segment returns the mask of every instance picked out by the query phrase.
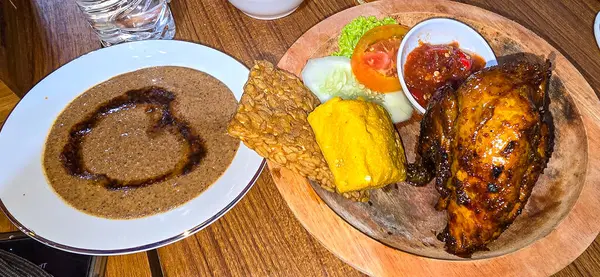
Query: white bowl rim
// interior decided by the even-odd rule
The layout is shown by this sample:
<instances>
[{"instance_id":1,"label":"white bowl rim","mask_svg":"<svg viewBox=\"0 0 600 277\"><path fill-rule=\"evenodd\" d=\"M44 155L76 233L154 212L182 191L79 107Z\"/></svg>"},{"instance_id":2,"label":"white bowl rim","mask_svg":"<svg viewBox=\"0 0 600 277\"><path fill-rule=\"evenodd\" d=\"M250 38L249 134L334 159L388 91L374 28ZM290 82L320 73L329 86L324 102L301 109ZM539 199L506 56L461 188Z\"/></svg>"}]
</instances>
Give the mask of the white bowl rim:
<instances>
[{"instance_id":1,"label":"white bowl rim","mask_svg":"<svg viewBox=\"0 0 600 277\"><path fill-rule=\"evenodd\" d=\"M403 50L407 47L406 44L408 40L421 26L434 22L448 22L446 23L461 25L472 31L474 38L482 41L486 51L490 56L494 58L487 61L486 67L490 65L490 61L493 65L497 64L496 55L487 41L482 35L473 28L465 23L456 19L445 17L434 17L423 20L416 24L407 32L402 41L398 50L397 57L397 67L398 77L404 93L414 108L423 115L425 113L426 109L420 105L412 95L408 89L404 77L404 62L402 58Z\"/></svg>"},{"instance_id":2,"label":"white bowl rim","mask_svg":"<svg viewBox=\"0 0 600 277\"><path fill-rule=\"evenodd\" d=\"M191 228L180 233L162 240L131 247L112 249L91 249L72 246L56 242L46 238L31 230L13 216L0 197L0 208L10 221L14 225L23 233L37 241L48 246L71 253L90 255L107 256L128 254L151 250L163 246L179 241L194 234L213 223L221 217L237 204L247 193L258 179L266 165L266 161L263 157L256 171L240 192L227 205L205 220ZM198 47L217 54L225 56L247 70L246 66L234 58L220 51L204 45L185 41L171 40L145 40L141 41L129 42L95 50L78 57L70 61L59 67L40 80L30 91L51 79L53 74L65 67L69 67L87 57L102 54L106 52L146 45L152 46L164 44L174 46L178 45L190 47ZM27 99L30 95L28 92L13 108L7 116L7 122L10 118L12 113L16 111L20 103ZM0 127L0 133L8 125L6 123ZM71 101L83 93L83 92L76 96ZM243 147L242 143L239 147Z\"/></svg>"},{"instance_id":3,"label":"white bowl rim","mask_svg":"<svg viewBox=\"0 0 600 277\"><path fill-rule=\"evenodd\" d=\"M0 208L10 221L14 225L23 233L37 241L51 247L72 253L80 254L106 256L117 255L125 255L154 249L165 246L191 236L213 223L225 214L239 202L247 193L258 179L266 164L266 160L263 159L257 171L247 185L236 198L225 207L213 216L192 228L172 237L159 241L139 246L127 248L104 250L80 248L58 243L44 237L36 234L23 225L15 218L12 215L5 206L0 198Z\"/></svg>"}]
</instances>

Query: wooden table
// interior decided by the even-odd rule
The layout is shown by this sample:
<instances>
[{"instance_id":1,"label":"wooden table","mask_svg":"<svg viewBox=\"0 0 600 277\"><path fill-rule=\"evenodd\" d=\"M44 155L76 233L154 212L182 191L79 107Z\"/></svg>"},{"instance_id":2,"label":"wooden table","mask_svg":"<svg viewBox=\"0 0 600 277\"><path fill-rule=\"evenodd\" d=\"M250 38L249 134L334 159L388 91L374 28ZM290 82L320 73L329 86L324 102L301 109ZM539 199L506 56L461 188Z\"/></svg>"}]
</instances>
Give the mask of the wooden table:
<instances>
[{"instance_id":1,"label":"wooden table","mask_svg":"<svg viewBox=\"0 0 600 277\"><path fill-rule=\"evenodd\" d=\"M146 253L109 257L106 276L171 276L244 275L357 276L361 274L332 255L306 232L292 214L279 194L266 169L251 191L235 208L209 227L183 241ZM0 77L16 95L22 96L39 80L61 65L101 46L72 0L3 0L0 4ZM177 25L177 39L197 42L221 50L250 66L255 59L266 59L276 63L294 41L316 23L337 12L354 5L353 0L308 0L292 15L276 21L259 21L247 17L223 0L173 0L171 6ZM593 38L592 27L595 14L600 8L599 0L507 0L503 1L485 0L460 0L493 11L522 24L550 42L575 64L594 88L600 88L600 53ZM556 276L600 276L600 236L587 251L568 267L559 272ZM5 217L0 217L0 232L16 230Z\"/></svg>"}]
</instances>

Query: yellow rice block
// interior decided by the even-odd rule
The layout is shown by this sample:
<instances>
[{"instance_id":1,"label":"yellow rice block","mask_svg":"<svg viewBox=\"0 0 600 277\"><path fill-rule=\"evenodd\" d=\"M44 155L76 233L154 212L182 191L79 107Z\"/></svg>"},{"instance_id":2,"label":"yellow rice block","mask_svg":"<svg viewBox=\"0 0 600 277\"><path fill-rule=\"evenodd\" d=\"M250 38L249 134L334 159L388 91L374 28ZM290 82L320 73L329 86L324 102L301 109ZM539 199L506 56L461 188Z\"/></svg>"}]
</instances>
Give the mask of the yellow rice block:
<instances>
[{"instance_id":1,"label":"yellow rice block","mask_svg":"<svg viewBox=\"0 0 600 277\"><path fill-rule=\"evenodd\" d=\"M341 193L379 188L390 184L404 181L406 177L406 160L401 141L386 110L378 104L359 99L353 100L343 100L338 96L317 107L307 118L315 134L317 142L333 175L337 191Z\"/></svg>"}]
</instances>

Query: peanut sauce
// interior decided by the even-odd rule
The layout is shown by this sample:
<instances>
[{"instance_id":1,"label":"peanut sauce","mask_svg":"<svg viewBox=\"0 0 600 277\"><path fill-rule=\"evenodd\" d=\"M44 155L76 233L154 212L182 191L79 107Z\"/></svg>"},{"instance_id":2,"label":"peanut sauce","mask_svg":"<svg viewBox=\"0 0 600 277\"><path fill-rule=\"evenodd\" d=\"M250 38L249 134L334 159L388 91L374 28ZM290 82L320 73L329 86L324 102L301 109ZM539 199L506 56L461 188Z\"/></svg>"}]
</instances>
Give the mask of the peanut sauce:
<instances>
[{"instance_id":1,"label":"peanut sauce","mask_svg":"<svg viewBox=\"0 0 600 277\"><path fill-rule=\"evenodd\" d=\"M167 211L183 204L196 197L217 180L229 166L239 146L239 140L228 136L226 128L236 109L237 102L231 91L220 81L205 73L188 68L167 66L142 69L114 77L89 89L70 103L57 118L47 138L42 163L49 184L66 203L83 212L100 217L122 219L137 218Z\"/></svg>"}]
</instances>

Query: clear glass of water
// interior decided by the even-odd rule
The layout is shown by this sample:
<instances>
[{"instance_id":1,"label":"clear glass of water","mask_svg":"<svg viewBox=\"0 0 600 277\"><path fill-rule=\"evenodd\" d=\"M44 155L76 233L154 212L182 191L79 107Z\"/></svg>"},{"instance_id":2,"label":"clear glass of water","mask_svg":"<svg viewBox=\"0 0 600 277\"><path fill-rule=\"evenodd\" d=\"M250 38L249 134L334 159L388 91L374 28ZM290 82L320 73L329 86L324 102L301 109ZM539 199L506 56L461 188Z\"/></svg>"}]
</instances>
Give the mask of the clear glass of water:
<instances>
[{"instance_id":1,"label":"clear glass of water","mask_svg":"<svg viewBox=\"0 0 600 277\"><path fill-rule=\"evenodd\" d=\"M85 15L88 21L99 37L104 46L108 46L124 42L152 39L172 39L175 34L175 24L168 4L171 0L75 0Z\"/></svg>"}]
</instances>

